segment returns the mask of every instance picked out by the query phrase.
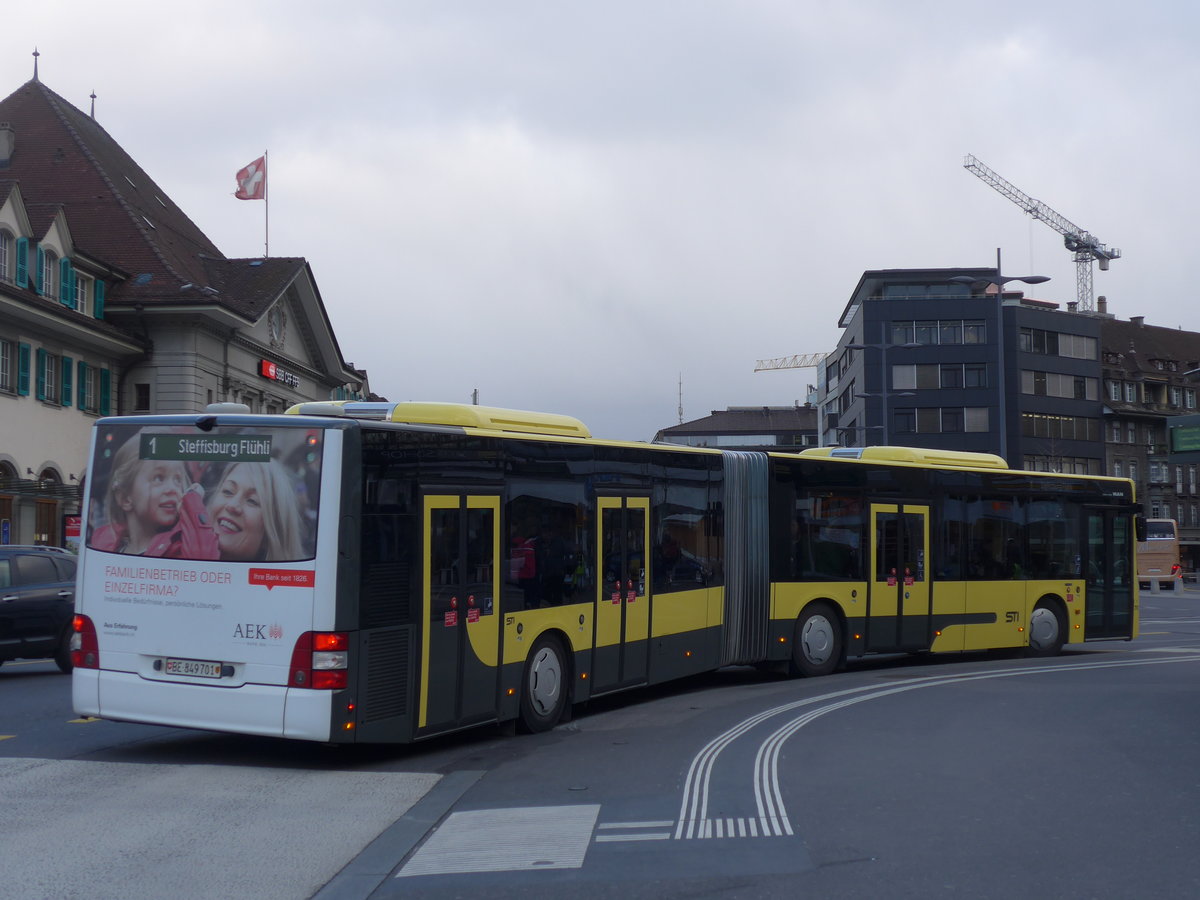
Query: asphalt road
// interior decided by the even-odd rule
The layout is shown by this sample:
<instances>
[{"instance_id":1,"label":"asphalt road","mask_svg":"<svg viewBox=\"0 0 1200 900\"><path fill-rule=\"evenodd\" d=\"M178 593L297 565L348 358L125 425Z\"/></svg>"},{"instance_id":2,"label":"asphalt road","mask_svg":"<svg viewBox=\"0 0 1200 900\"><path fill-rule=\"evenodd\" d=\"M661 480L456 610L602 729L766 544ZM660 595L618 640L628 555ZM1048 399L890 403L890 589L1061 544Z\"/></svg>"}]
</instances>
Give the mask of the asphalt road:
<instances>
[{"instance_id":1,"label":"asphalt road","mask_svg":"<svg viewBox=\"0 0 1200 900\"><path fill-rule=\"evenodd\" d=\"M599 702L549 734L515 738L490 728L410 748L338 748L72 719L68 683L47 661L0 667L0 781L5 797L6 838L0 845L0 898L277 897L281 898L546 897L1013 897L1200 897L1194 850L1200 840L1200 590L1177 596L1144 594L1139 641L1089 644L1049 661L994 654L876 659L824 680L769 679L750 669L731 669L681 684Z\"/></svg>"}]
</instances>

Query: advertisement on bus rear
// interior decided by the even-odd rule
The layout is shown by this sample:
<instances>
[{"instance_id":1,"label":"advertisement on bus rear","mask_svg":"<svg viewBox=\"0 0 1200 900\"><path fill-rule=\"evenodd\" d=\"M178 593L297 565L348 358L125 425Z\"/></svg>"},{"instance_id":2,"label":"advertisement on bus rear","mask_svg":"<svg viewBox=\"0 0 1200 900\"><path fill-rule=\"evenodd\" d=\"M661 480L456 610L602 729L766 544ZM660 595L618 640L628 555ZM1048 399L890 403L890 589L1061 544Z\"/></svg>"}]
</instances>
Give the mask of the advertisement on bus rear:
<instances>
[{"instance_id":1,"label":"advertisement on bus rear","mask_svg":"<svg viewBox=\"0 0 1200 900\"><path fill-rule=\"evenodd\" d=\"M311 624L325 431L317 428L217 426L205 432L193 426L115 424L98 426L89 476L81 610L94 618L103 648L147 651L152 646L193 656L207 651L227 660L233 647L246 648L236 657L267 659L251 649L286 648ZM201 668L177 674L205 675Z\"/></svg>"}]
</instances>

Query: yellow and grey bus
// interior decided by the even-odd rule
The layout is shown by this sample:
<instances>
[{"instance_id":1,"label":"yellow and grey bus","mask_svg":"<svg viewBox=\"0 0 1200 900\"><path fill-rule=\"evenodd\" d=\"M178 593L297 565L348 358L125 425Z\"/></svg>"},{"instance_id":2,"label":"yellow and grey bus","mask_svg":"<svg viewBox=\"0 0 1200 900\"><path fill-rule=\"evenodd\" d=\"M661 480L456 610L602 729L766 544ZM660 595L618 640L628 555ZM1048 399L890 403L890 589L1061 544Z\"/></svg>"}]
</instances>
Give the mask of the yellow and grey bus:
<instances>
[{"instance_id":1,"label":"yellow and grey bus","mask_svg":"<svg viewBox=\"0 0 1200 900\"><path fill-rule=\"evenodd\" d=\"M549 729L590 698L734 665L753 665L821 676L864 654L1020 648L1039 656L1085 640L1134 638L1138 623L1133 485L1125 479L1012 471L997 456L900 448L814 449L795 454L733 451L599 440L573 417L449 404L344 402L301 405L283 416L253 415L220 406L198 415L104 418L94 428L74 640L73 702L77 712L111 719L330 742L407 742L485 723L516 721L528 731Z\"/></svg>"}]
</instances>

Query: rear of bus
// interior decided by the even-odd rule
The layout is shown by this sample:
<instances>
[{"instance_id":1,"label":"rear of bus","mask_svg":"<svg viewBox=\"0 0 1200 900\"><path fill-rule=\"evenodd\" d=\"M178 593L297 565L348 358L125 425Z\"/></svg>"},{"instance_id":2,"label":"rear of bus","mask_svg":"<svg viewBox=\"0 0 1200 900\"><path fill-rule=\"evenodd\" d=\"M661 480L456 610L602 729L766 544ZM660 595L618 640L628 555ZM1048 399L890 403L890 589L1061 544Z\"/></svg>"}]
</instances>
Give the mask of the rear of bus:
<instances>
[{"instance_id":1,"label":"rear of bus","mask_svg":"<svg viewBox=\"0 0 1200 900\"><path fill-rule=\"evenodd\" d=\"M1139 588L1154 591L1176 591L1182 588L1182 571L1177 522L1173 519L1153 518L1146 520L1146 540L1137 544L1137 567Z\"/></svg>"},{"instance_id":2,"label":"rear of bus","mask_svg":"<svg viewBox=\"0 0 1200 900\"><path fill-rule=\"evenodd\" d=\"M86 532L79 568L74 644L73 705L78 713L116 720L324 741L346 726L347 636L334 629L341 448L345 431L318 419L234 415L104 418L94 426L85 507Z\"/></svg>"}]
</instances>

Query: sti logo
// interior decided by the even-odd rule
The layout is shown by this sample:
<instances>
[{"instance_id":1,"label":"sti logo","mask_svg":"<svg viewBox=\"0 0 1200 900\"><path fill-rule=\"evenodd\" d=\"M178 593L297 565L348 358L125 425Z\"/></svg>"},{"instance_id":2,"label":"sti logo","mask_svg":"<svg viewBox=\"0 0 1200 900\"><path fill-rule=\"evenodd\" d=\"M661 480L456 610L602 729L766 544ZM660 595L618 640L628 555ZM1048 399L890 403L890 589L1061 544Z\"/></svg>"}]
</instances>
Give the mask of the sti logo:
<instances>
[{"instance_id":1,"label":"sti logo","mask_svg":"<svg viewBox=\"0 0 1200 900\"><path fill-rule=\"evenodd\" d=\"M260 641L279 641L283 636L283 627L277 623L268 624L262 623L237 623L235 627L232 637L236 639Z\"/></svg>"}]
</instances>

